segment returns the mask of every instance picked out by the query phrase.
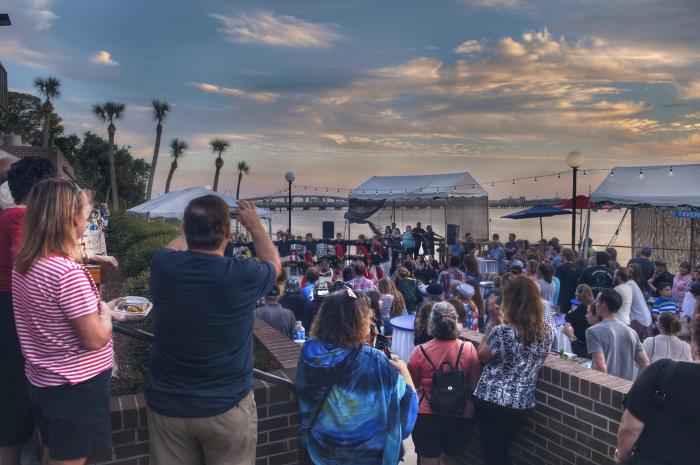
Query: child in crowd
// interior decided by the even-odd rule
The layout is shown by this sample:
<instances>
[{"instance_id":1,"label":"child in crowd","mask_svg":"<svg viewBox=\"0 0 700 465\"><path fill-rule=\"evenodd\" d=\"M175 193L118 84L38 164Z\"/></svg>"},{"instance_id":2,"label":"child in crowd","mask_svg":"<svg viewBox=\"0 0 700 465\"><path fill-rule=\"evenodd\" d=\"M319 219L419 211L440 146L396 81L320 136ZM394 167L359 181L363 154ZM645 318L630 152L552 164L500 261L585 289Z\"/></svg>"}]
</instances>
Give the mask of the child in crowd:
<instances>
[{"instance_id":1,"label":"child in crowd","mask_svg":"<svg viewBox=\"0 0 700 465\"><path fill-rule=\"evenodd\" d=\"M660 295L653 304L652 311L652 315L654 320L658 319L659 314L665 312L671 312L675 313L679 312L678 306L671 296L672 294L672 288L670 283L663 283L658 286L658 288Z\"/></svg>"}]
</instances>

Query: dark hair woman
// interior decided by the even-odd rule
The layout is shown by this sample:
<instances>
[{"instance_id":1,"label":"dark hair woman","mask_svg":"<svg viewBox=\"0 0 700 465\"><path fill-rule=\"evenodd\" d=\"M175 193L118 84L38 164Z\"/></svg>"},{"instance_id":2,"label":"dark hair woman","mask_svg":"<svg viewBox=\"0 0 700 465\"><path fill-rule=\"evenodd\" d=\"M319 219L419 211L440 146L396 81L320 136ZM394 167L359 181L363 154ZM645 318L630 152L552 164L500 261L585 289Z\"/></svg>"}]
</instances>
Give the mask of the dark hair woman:
<instances>
[{"instance_id":1,"label":"dark hair woman","mask_svg":"<svg viewBox=\"0 0 700 465\"><path fill-rule=\"evenodd\" d=\"M74 461L81 464L89 453L111 447L110 404L110 379L113 357L111 312L119 300L106 304L100 300L97 288L89 273L78 261L76 245L92 211L86 196L72 181L47 179L36 184L29 194L24 222L24 238L18 252L12 276L13 303L18 337L26 360L25 372L30 385L29 391L33 409L37 416L44 456L54 461Z\"/></svg>"},{"instance_id":2,"label":"dark hair woman","mask_svg":"<svg viewBox=\"0 0 700 465\"><path fill-rule=\"evenodd\" d=\"M489 310L490 321L478 350L479 359L485 365L474 394L476 411L479 418L482 442L488 464L510 463L507 448L522 427L525 413L535 407L535 387L538 373L548 353L554 339L555 329L545 321L543 301L535 283L526 276L514 276L503 289L502 308L494 304Z\"/></svg>"},{"instance_id":3,"label":"dark hair woman","mask_svg":"<svg viewBox=\"0 0 700 465\"><path fill-rule=\"evenodd\" d=\"M465 270L466 275L477 281L481 281L481 274L479 268L478 263L474 254L467 254L464 258L463 262Z\"/></svg>"},{"instance_id":4,"label":"dark hair woman","mask_svg":"<svg viewBox=\"0 0 700 465\"><path fill-rule=\"evenodd\" d=\"M630 464L663 464L686 465L696 464L698 460L696 443L700 433L700 424L697 420L697 414L700 410L700 398L694 390L688 387L700 385L700 314L695 314L690 324L692 362L677 362L670 359L662 359L653 363L639 375L629 392L617 436L616 461L622 461L631 457Z\"/></svg>"},{"instance_id":5,"label":"dark hair woman","mask_svg":"<svg viewBox=\"0 0 700 465\"><path fill-rule=\"evenodd\" d=\"M462 372L468 389L472 389L478 379L479 363L475 348L470 342L458 340L462 326L458 320L458 314L449 302L438 302L432 308L429 320L429 332L433 336L432 340L414 349L407 365L415 385L422 393L416 424L412 436L416 451L422 465L437 465L440 461L440 456L444 455L443 463L448 463L449 459L457 454L464 441L470 434L473 416L473 405L471 399L467 399L462 412L451 414L438 414L431 409L432 394L431 390L433 374L445 363Z\"/></svg>"},{"instance_id":6,"label":"dark hair woman","mask_svg":"<svg viewBox=\"0 0 700 465\"><path fill-rule=\"evenodd\" d=\"M647 355L652 363L658 360L667 358L677 361L684 361L688 362L692 361L691 349L690 345L677 337L682 328L681 321L674 312L662 312L658 319L658 325L659 335L645 339L643 343Z\"/></svg>"},{"instance_id":7,"label":"dark hair woman","mask_svg":"<svg viewBox=\"0 0 700 465\"><path fill-rule=\"evenodd\" d=\"M298 365L296 381L301 418L300 437L313 463L320 465L330 463L398 463L400 457L401 441L409 435L414 425L418 404L413 383L405 363L400 360L389 360L385 354L367 345L373 312L350 288L328 295L311 327L311 337L303 346Z\"/></svg>"},{"instance_id":8,"label":"dark hair woman","mask_svg":"<svg viewBox=\"0 0 700 465\"><path fill-rule=\"evenodd\" d=\"M573 352L578 356L584 358L590 357L587 350L585 330L592 325L588 321L589 306L593 305L594 299L591 287L587 284L581 284L576 288L575 295L576 299L579 303L566 314L565 319L567 323L561 331L570 339Z\"/></svg>"},{"instance_id":9,"label":"dark hair woman","mask_svg":"<svg viewBox=\"0 0 700 465\"><path fill-rule=\"evenodd\" d=\"M644 278L644 272L641 266L637 263L631 263L628 265L631 279L639 286L644 296L644 299L648 299L651 295L648 283Z\"/></svg>"},{"instance_id":10,"label":"dark hair woman","mask_svg":"<svg viewBox=\"0 0 700 465\"><path fill-rule=\"evenodd\" d=\"M419 308L416 314L414 326L415 327L414 340L414 346L416 346L426 342L432 339L432 337L429 333L429 329L428 325L429 321L429 316L433 306L436 304L432 301L425 301Z\"/></svg>"}]
</instances>

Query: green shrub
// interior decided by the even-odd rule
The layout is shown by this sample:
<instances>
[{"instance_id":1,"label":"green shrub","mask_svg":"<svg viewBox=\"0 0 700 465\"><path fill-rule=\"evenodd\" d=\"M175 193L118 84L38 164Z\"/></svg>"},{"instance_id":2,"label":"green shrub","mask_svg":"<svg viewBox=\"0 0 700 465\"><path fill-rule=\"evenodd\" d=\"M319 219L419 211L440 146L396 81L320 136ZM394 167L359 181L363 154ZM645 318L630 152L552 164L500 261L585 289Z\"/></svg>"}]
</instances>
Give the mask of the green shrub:
<instances>
[{"instance_id":1,"label":"green shrub","mask_svg":"<svg viewBox=\"0 0 700 465\"><path fill-rule=\"evenodd\" d=\"M141 272L137 275L129 278L124 281L121 294L124 296L139 296L147 298L150 300L150 292L149 288L150 276L150 268Z\"/></svg>"},{"instance_id":2,"label":"green shrub","mask_svg":"<svg viewBox=\"0 0 700 465\"><path fill-rule=\"evenodd\" d=\"M149 270L152 258L155 252L166 245L178 235L176 234L162 234L149 237L135 243L126 250L121 261L121 268L123 276L127 278L135 277L144 271Z\"/></svg>"},{"instance_id":3,"label":"green shrub","mask_svg":"<svg viewBox=\"0 0 700 465\"><path fill-rule=\"evenodd\" d=\"M131 216L121 212L117 212L110 219L109 227L110 231L107 240L107 246L110 253L120 259L125 259L126 254L131 247L144 240L151 237L168 235L171 238L162 245L164 245L181 233L179 229L176 225L166 223L163 221L153 221L149 222L143 219Z\"/></svg>"}]
</instances>

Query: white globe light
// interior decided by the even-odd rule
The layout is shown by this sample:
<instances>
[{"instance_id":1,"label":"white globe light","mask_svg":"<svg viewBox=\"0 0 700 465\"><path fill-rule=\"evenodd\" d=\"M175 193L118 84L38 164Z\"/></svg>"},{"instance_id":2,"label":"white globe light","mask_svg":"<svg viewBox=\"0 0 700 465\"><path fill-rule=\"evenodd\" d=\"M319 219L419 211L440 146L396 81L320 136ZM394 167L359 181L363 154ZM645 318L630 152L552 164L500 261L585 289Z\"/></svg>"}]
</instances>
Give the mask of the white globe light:
<instances>
[{"instance_id":1,"label":"white globe light","mask_svg":"<svg viewBox=\"0 0 700 465\"><path fill-rule=\"evenodd\" d=\"M566 161L568 166L572 168L578 168L582 166L584 162L584 157L582 153L578 151L571 151L567 156Z\"/></svg>"},{"instance_id":2,"label":"white globe light","mask_svg":"<svg viewBox=\"0 0 700 465\"><path fill-rule=\"evenodd\" d=\"M286 181L289 183L290 183L294 182L295 178L295 174L293 172L289 171L290 172L286 172L284 176Z\"/></svg>"}]
</instances>

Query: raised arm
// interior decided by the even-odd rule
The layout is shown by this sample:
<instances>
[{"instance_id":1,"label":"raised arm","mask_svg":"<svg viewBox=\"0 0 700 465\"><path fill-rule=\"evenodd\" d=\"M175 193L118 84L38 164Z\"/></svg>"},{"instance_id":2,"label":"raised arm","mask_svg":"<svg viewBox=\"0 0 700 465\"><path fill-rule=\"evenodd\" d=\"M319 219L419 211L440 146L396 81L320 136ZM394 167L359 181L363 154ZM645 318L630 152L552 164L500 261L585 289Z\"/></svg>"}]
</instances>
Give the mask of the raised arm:
<instances>
[{"instance_id":1,"label":"raised arm","mask_svg":"<svg viewBox=\"0 0 700 465\"><path fill-rule=\"evenodd\" d=\"M255 248L257 257L261 261L270 263L275 269L276 273L276 277L279 277L282 271L282 266L277 249L265 231L257 214L255 207L251 202L243 201L239 201L236 213L238 220L245 229L251 234Z\"/></svg>"}]
</instances>

